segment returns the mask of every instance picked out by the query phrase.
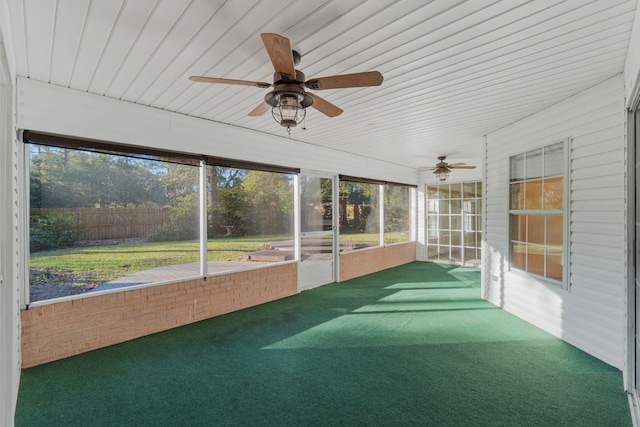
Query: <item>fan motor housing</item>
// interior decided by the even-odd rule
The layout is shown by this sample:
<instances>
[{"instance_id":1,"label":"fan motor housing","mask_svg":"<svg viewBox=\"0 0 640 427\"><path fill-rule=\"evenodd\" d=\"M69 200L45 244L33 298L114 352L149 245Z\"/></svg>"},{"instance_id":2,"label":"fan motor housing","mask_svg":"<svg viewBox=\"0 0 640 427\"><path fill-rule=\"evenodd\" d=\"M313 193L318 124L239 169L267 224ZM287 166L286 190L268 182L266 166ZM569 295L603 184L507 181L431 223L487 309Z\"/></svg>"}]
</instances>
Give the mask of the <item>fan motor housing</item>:
<instances>
[{"instance_id":1,"label":"fan motor housing","mask_svg":"<svg viewBox=\"0 0 640 427\"><path fill-rule=\"evenodd\" d=\"M280 83L275 85L274 90L266 94L264 98L265 102L272 107L277 107L279 103L279 95L284 94L290 94L301 98L300 105L303 109L309 107L313 104L313 98L306 93L300 84L290 83Z\"/></svg>"}]
</instances>

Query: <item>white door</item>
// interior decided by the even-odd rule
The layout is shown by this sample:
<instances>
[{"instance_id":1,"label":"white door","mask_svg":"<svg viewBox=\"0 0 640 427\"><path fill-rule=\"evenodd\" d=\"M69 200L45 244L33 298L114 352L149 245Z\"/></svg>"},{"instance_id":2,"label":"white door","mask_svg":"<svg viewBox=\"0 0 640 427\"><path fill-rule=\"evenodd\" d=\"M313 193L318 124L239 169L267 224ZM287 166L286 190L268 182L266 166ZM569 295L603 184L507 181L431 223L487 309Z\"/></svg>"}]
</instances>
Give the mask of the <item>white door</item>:
<instances>
[{"instance_id":1,"label":"white door","mask_svg":"<svg viewBox=\"0 0 640 427\"><path fill-rule=\"evenodd\" d=\"M298 287L300 291L330 283L335 282L335 265L336 243L333 200L334 184L334 177L305 174L301 174L299 179L300 197L300 234L299 238L300 258L298 276Z\"/></svg>"}]
</instances>

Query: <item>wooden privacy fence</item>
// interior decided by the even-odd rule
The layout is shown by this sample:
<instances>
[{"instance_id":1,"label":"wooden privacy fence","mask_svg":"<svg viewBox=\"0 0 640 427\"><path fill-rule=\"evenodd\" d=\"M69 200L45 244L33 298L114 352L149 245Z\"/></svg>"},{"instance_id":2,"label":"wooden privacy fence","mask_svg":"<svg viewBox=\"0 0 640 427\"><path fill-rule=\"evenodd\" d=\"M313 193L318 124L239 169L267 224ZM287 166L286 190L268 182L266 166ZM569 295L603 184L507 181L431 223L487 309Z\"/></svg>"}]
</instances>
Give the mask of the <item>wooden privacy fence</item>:
<instances>
[{"instance_id":1,"label":"wooden privacy fence","mask_svg":"<svg viewBox=\"0 0 640 427\"><path fill-rule=\"evenodd\" d=\"M153 231L162 227L168 219L169 208L149 207L133 207L131 208L59 208L31 209L32 215L70 215L74 216L79 226L79 240L102 240L136 238L143 238Z\"/></svg>"}]
</instances>

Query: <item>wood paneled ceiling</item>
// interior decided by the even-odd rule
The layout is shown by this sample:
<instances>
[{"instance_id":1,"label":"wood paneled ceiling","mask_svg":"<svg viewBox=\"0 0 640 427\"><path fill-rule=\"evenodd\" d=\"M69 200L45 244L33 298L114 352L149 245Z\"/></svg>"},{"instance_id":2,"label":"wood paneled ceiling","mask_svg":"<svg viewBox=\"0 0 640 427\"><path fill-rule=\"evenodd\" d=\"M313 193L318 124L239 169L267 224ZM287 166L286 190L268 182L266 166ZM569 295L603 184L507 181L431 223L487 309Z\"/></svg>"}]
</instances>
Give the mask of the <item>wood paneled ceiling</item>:
<instances>
[{"instance_id":1,"label":"wood paneled ceiling","mask_svg":"<svg viewBox=\"0 0 640 427\"><path fill-rule=\"evenodd\" d=\"M197 84L187 78L198 75L271 82L273 69L259 34L268 31L286 36L303 58L298 68L309 77L379 70L386 78L380 87L322 91L320 96L346 110L341 116L331 119L310 108L304 129L293 129L290 140L325 146L417 168L434 165L437 155L447 155L449 161L480 162L483 136L590 87L623 71L638 0L431 0L319 0L315 1L253 0L5 0L11 31L4 34L10 55L14 55L17 74L61 86L290 138L269 114L257 118L246 115L263 99L266 90L253 87Z\"/></svg>"}]
</instances>

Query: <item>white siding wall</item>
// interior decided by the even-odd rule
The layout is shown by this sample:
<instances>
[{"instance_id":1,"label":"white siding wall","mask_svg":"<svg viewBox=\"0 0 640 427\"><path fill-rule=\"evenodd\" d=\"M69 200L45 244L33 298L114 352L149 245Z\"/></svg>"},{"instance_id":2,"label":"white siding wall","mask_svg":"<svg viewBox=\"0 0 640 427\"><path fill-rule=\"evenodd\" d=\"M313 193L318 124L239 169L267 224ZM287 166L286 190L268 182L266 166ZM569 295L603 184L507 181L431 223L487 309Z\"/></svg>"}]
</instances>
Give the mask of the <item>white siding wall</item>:
<instances>
[{"instance_id":1,"label":"white siding wall","mask_svg":"<svg viewBox=\"0 0 640 427\"><path fill-rule=\"evenodd\" d=\"M17 238L16 203L16 196L13 164L17 145L14 139L13 87L3 45L0 39L0 207L0 277L0 426L13 426L15 406L17 401L20 373L20 317L18 301L19 285L16 266L18 249L13 245Z\"/></svg>"},{"instance_id":2,"label":"white siding wall","mask_svg":"<svg viewBox=\"0 0 640 427\"><path fill-rule=\"evenodd\" d=\"M624 68L625 86L625 95L628 107L632 107L632 103L640 98L640 7L637 7L631 37Z\"/></svg>"},{"instance_id":3,"label":"white siding wall","mask_svg":"<svg viewBox=\"0 0 640 427\"><path fill-rule=\"evenodd\" d=\"M311 170L386 180L411 184L417 184L417 174L403 166L300 142L295 140L295 130L292 139L286 136L278 137L205 120L74 90L19 77L17 82L18 92L18 128L23 129L144 146L250 161L288 166Z\"/></svg>"},{"instance_id":4,"label":"white siding wall","mask_svg":"<svg viewBox=\"0 0 640 427\"><path fill-rule=\"evenodd\" d=\"M485 236L486 240L485 271L483 289L488 300L618 368L622 369L624 356L626 270L625 239L624 82L622 76L617 76L571 98L487 136L485 192L486 202ZM569 286L566 290L522 272L509 270L508 202L509 156L562 140L572 138L570 153L570 243L565 246L569 251Z\"/></svg>"}]
</instances>

